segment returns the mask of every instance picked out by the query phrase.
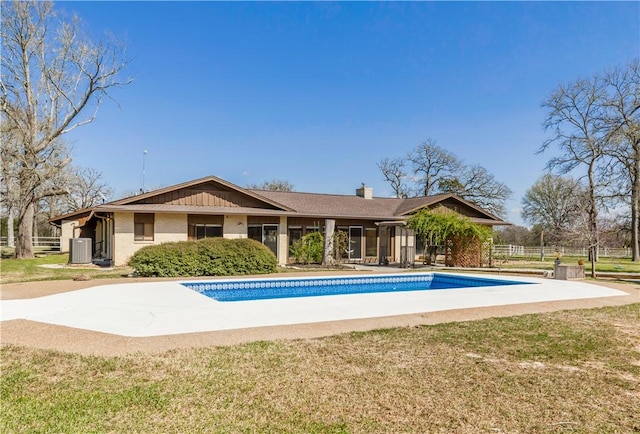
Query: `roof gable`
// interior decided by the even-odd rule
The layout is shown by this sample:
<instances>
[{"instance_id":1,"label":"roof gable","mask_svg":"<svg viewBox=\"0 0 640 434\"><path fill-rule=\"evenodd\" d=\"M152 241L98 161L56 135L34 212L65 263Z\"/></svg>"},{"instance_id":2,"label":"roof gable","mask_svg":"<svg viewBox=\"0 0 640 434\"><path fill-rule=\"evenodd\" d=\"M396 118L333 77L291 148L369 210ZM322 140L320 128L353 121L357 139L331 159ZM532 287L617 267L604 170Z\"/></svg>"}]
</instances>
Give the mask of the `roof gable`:
<instances>
[{"instance_id":1,"label":"roof gable","mask_svg":"<svg viewBox=\"0 0 640 434\"><path fill-rule=\"evenodd\" d=\"M153 191L111 202L105 205L167 205L190 206L217 207L231 208L236 207L291 211L288 207L279 203L216 177L207 177Z\"/></svg>"},{"instance_id":2,"label":"roof gable","mask_svg":"<svg viewBox=\"0 0 640 434\"><path fill-rule=\"evenodd\" d=\"M478 206L454 194L443 194L431 196L405 199L396 211L397 215L407 216L425 208L433 208L437 206L443 206L471 219L480 219L490 221L497 223L505 223L502 219L490 213Z\"/></svg>"},{"instance_id":3,"label":"roof gable","mask_svg":"<svg viewBox=\"0 0 640 434\"><path fill-rule=\"evenodd\" d=\"M403 199L394 212L395 215L402 216L410 214L424 208L426 208L438 203L442 200L450 196L451 195L435 195L433 196L423 196Z\"/></svg>"}]
</instances>

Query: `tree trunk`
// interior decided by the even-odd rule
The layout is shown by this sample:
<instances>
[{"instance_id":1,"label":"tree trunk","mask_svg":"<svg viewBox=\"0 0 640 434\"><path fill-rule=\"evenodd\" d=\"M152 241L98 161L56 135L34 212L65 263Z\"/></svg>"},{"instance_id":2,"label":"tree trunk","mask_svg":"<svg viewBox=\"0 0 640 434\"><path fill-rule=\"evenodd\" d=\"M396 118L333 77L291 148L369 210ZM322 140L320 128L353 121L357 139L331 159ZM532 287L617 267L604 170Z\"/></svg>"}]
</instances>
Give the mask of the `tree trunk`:
<instances>
[{"instance_id":1,"label":"tree trunk","mask_svg":"<svg viewBox=\"0 0 640 434\"><path fill-rule=\"evenodd\" d=\"M32 201L26 207L19 219L18 230L18 234L15 253L15 257L20 259L33 258L32 233L34 217L34 205Z\"/></svg>"},{"instance_id":2,"label":"tree trunk","mask_svg":"<svg viewBox=\"0 0 640 434\"><path fill-rule=\"evenodd\" d=\"M590 243L592 246L592 261L596 262L598 261L599 247L599 241L598 224L597 220L598 216L598 211L596 201L596 186L594 173L595 159L589 166L588 174L589 186L589 195L590 207L588 212L589 218ZM591 277L595 277L594 273Z\"/></svg>"},{"instance_id":3,"label":"tree trunk","mask_svg":"<svg viewBox=\"0 0 640 434\"><path fill-rule=\"evenodd\" d=\"M634 192L635 197L632 197L631 229L631 251L632 261L636 262L640 260L639 230L639 216L640 210L638 194L637 192Z\"/></svg>"},{"instance_id":4,"label":"tree trunk","mask_svg":"<svg viewBox=\"0 0 640 434\"><path fill-rule=\"evenodd\" d=\"M39 211L34 205L33 229L32 234L32 240L40 237L39 228L39 220L38 222L39 216Z\"/></svg>"},{"instance_id":5,"label":"tree trunk","mask_svg":"<svg viewBox=\"0 0 640 434\"><path fill-rule=\"evenodd\" d=\"M640 155L637 155L634 163L634 173L632 179L631 204L631 241L632 261L640 261L640 243L639 239L640 197Z\"/></svg>"},{"instance_id":6,"label":"tree trunk","mask_svg":"<svg viewBox=\"0 0 640 434\"><path fill-rule=\"evenodd\" d=\"M331 219L325 219L325 240L323 260L322 266L331 266L335 265L335 259L333 255L334 245L335 220Z\"/></svg>"},{"instance_id":7,"label":"tree trunk","mask_svg":"<svg viewBox=\"0 0 640 434\"><path fill-rule=\"evenodd\" d=\"M14 223L13 210L9 208L7 215L7 246L11 248L11 247L15 247L15 236Z\"/></svg>"}]
</instances>

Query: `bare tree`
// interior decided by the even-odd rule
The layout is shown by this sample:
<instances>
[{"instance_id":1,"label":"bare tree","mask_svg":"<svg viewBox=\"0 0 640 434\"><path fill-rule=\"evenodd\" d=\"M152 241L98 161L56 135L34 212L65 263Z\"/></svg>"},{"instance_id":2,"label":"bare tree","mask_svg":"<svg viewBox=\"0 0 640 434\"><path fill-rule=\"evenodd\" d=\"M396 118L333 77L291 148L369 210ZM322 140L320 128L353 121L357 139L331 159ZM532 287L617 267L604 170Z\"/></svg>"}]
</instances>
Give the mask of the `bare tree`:
<instances>
[{"instance_id":1,"label":"bare tree","mask_svg":"<svg viewBox=\"0 0 640 434\"><path fill-rule=\"evenodd\" d=\"M588 194L586 198L588 212L590 248L590 258L592 262L592 277L596 277L593 261L597 260L598 242L598 196L606 186L605 178L599 177L598 167L604 165L606 141L602 122L605 117L603 106L606 95L604 82L600 77L596 76L591 79L581 79L569 85L561 85L542 105L549 110L544 124L545 130L551 132L551 138L545 141L538 152L543 152L555 144L560 149L560 155L552 158L546 166L550 169L557 170L562 174L568 173L579 167L585 168Z\"/></svg>"},{"instance_id":2,"label":"bare tree","mask_svg":"<svg viewBox=\"0 0 640 434\"><path fill-rule=\"evenodd\" d=\"M614 69L605 73L604 82L607 87L607 96L604 105L606 110L604 123L608 137L606 152L613 157L615 165L614 172L618 177L620 187L617 192L622 196L623 201L628 203L630 207L631 248L633 261L640 261L640 242L639 238L640 216L640 60L636 59L625 67Z\"/></svg>"},{"instance_id":3,"label":"bare tree","mask_svg":"<svg viewBox=\"0 0 640 434\"><path fill-rule=\"evenodd\" d=\"M396 197L407 197L424 196L442 193L452 193L477 204L493 214L503 215L505 211L505 200L513 194L506 185L497 181L484 167L477 165L467 166L454 154L436 145L434 141L428 140L418 146L404 158L386 159L381 160L378 166L386 180L391 185ZM408 175L409 171L413 172L413 178Z\"/></svg>"},{"instance_id":4,"label":"bare tree","mask_svg":"<svg viewBox=\"0 0 640 434\"><path fill-rule=\"evenodd\" d=\"M495 229L493 233L494 239L496 244L507 244L527 246L534 246L538 242L538 238L532 229L526 228L527 227L512 225L514 226L506 226Z\"/></svg>"},{"instance_id":5,"label":"bare tree","mask_svg":"<svg viewBox=\"0 0 640 434\"><path fill-rule=\"evenodd\" d=\"M102 178L102 174L97 170L90 168L72 167L67 176L67 188L68 194L64 196L65 207L64 212L70 212L94 206L107 201L112 197L113 191Z\"/></svg>"},{"instance_id":6,"label":"bare tree","mask_svg":"<svg viewBox=\"0 0 640 434\"><path fill-rule=\"evenodd\" d=\"M614 217L612 225L614 227L615 235L617 241L616 245L624 247L631 247L631 216L629 215L622 214Z\"/></svg>"},{"instance_id":7,"label":"bare tree","mask_svg":"<svg viewBox=\"0 0 640 434\"><path fill-rule=\"evenodd\" d=\"M0 31L1 47L0 102L2 121L12 128L11 143L3 144L3 157L10 159L13 166L5 182L15 185L18 191L18 198L15 207L18 224L18 239L16 245L16 258L33 257L31 234L35 209L40 200L48 196L64 194L65 190L46 182L51 179L70 162L69 154L61 139L63 135L93 120L102 101L112 88L129 83L129 79L121 80L120 73L126 65L122 48L116 43L94 43L82 34L78 17L67 19L59 17L51 2L27 1L14 1L2 5Z\"/></svg>"},{"instance_id":8,"label":"bare tree","mask_svg":"<svg viewBox=\"0 0 640 434\"><path fill-rule=\"evenodd\" d=\"M18 168L17 161L9 157L14 151L10 148L15 142L12 136L16 132L9 123L3 121L0 125L0 200L2 208L2 215L6 216L7 220L7 244L10 248L15 246L14 219L16 209L19 199L18 180L14 175Z\"/></svg>"},{"instance_id":9,"label":"bare tree","mask_svg":"<svg viewBox=\"0 0 640 434\"><path fill-rule=\"evenodd\" d=\"M478 165L462 167L460 175L447 179L441 179L438 184L439 191L443 193L454 193L465 199L478 205L490 212L496 215L500 216L505 214L505 201L512 195L512 191L507 185L496 180L494 176L483 167Z\"/></svg>"},{"instance_id":10,"label":"bare tree","mask_svg":"<svg viewBox=\"0 0 640 434\"><path fill-rule=\"evenodd\" d=\"M526 192L522 201L523 208L522 215L523 220L532 225L539 225L545 232L545 237L548 242L558 245L568 240L577 222L583 220L579 215L581 208L579 202L583 194L584 189L579 182L571 178L550 174L546 174L537 180Z\"/></svg>"},{"instance_id":11,"label":"bare tree","mask_svg":"<svg viewBox=\"0 0 640 434\"><path fill-rule=\"evenodd\" d=\"M261 184L250 184L246 187L250 189L255 189L273 191L280 191L289 192L293 191L293 185L285 180L274 179L264 182Z\"/></svg>"},{"instance_id":12,"label":"bare tree","mask_svg":"<svg viewBox=\"0 0 640 434\"><path fill-rule=\"evenodd\" d=\"M48 148L37 154L31 152L31 148L23 148L24 136L22 131L18 128L11 118L4 119L3 115L2 130L2 141L0 145L0 155L2 159L2 198L9 220L18 219L18 233L16 246L16 256L25 243L31 245L32 237L38 236L36 223L36 217L38 213L37 205L40 200L66 192L57 180L60 169L66 166L70 160L67 146L60 140L53 141ZM33 197L34 203L29 202Z\"/></svg>"},{"instance_id":13,"label":"bare tree","mask_svg":"<svg viewBox=\"0 0 640 434\"><path fill-rule=\"evenodd\" d=\"M92 207L109 200L113 195L112 189L106 183L102 178L101 173L94 169L88 168L77 167L69 165L63 170L58 172L56 176L52 181L66 192L60 195L46 197L40 200L38 213L45 221L58 215Z\"/></svg>"},{"instance_id":14,"label":"bare tree","mask_svg":"<svg viewBox=\"0 0 640 434\"><path fill-rule=\"evenodd\" d=\"M626 215L614 215L601 220L599 224L601 231L601 237L600 241L602 245L615 248L629 248L631 239L630 216Z\"/></svg>"},{"instance_id":15,"label":"bare tree","mask_svg":"<svg viewBox=\"0 0 640 434\"><path fill-rule=\"evenodd\" d=\"M386 181L389 182L397 198L405 198L409 197L409 187L407 183L407 171L405 161L400 158L390 159L385 157L378 165L378 167L381 171Z\"/></svg>"},{"instance_id":16,"label":"bare tree","mask_svg":"<svg viewBox=\"0 0 640 434\"><path fill-rule=\"evenodd\" d=\"M434 193L440 179L449 178L454 177L461 167L461 163L457 156L442 148L436 145L435 141L431 140L430 139L418 146L415 150L408 155L407 159L411 163L414 175L417 177L416 182L420 189L418 195L427 196Z\"/></svg>"}]
</instances>

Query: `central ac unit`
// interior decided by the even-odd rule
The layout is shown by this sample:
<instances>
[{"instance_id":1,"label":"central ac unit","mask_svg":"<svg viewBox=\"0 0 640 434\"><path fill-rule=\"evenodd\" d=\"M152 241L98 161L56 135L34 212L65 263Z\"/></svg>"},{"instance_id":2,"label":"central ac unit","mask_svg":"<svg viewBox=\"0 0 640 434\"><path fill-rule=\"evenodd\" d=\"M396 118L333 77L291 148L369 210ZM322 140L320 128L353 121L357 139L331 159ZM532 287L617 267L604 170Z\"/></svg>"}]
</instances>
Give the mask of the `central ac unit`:
<instances>
[{"instance_id":1,"label":"central ac unit","mask_svg":"<svg viewBox=\"0 0 640 434\"><path fill-rule=\"evenodd\" d=\"M69 254L69 264L86 264L92 262L92 238L74 238L70 239Z\"/></svg>"}]
</instances>

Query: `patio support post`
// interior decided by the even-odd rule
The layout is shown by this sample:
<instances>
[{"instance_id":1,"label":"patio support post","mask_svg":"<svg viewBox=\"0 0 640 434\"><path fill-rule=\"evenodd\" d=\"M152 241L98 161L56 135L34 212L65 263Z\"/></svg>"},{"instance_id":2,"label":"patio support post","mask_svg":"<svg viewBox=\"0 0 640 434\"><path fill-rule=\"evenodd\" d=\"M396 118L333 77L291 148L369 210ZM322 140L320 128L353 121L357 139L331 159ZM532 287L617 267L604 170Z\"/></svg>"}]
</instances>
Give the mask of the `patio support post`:
<instances>
[{"instance_id":1,"label":"patio support post","mask_svg":"<svg viewBox=\"0 0 640 434\"><path fill-rule=\"evenodd\" d=\"M288 220L286 216L280 216L279 220L278 249L278 263L281 265L286 265L289 259L288 244L289 246L288 237Z\"/></svg>"},{"instance_id":2,"label":"patio support post","mask_svg":"<svg viewBox=\"0 0 640 434\"><path fill-rule=\"evenodd\" d=\"M331 219L325 219L325 241L324 245L323 266L331 266L335 265L335 259L333 256L334 245L333 241L333 237L335 229L335 220Z\"/></svg>"}]
</instances>

